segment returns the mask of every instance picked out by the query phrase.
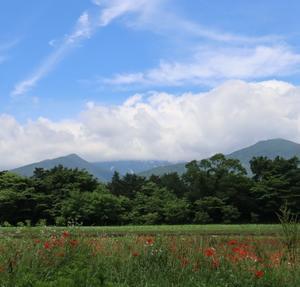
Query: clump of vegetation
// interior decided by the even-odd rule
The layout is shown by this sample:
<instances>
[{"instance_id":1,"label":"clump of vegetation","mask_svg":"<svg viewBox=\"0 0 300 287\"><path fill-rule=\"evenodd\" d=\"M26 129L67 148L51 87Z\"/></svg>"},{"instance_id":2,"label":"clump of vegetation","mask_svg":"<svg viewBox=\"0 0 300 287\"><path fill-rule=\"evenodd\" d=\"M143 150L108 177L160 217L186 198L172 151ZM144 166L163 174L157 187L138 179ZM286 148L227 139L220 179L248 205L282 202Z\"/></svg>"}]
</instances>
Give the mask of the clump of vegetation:
<instances>
[{"instance_id":1,"label":"clump of vegetation","mask_svg":"<svg viewBox=\"0 0 300 287\"><path fill-rule=\"evenodd\" d=\"M202 286L215 287L219 286L262 287L276 287L281 286L298 287L300 283L300 268L292 270L288 259L285 255L285 247L278 238L262 237L206 237L191 235L129 235L121 237L113 237L103 236L91 237L81 228L72 228L61 231L50 231L44 227L31 238L18 237L21 234L12 234L8 237L3 236L0 240L0 286L25 287L30 286L39 287L66 286L70 287L103 286L143 287L148 286Z\"/></svg>"},{"instance_id":2,"label":"clump of vegetation","mask_svg":"<svg viewBox=\"0 0 300 287\"><path fill-rule=\"evenodd\" d=\"M289 210L286 203L280 210L280 212L278 215L279 220L281 224L282 230L282 239L285 246L286 246L288 258L291 264L294 266L298 265L300 262L297 262L299 252L300 238L300 227L299 229L300 224L298 218L298 216L294 214Z\"/></svg>"},{"instance_id":3,"label":"clump of vegetation","mask_svg":"<svg viewBox=\"0 0 300 287\"><path fill-rule=\"evenodd\" d=\"M252 173L252 177L248 176L246 171L238 160L226 158L223 154L216 154L210 158L199 162L193 161L186 165L186 172L180 176L176 173L168 174L146 178L133 174L128 174L122 177L116 172L109 183L100 183L94 177L84 170L70 169L59 166L49 170L37 168L31 178L25 178L9 172L0 172L0 222L2 226L56 225L60 226L73 225L106 225L149 224L240 223L273 223L278 222L276 214L285 201L293 214L300 214L300 199L299 195L300 173L299 162L297 158L285 159L278 157L272 160L264 157L253 158L250 163Z\"/></svg>"}]
</instances>

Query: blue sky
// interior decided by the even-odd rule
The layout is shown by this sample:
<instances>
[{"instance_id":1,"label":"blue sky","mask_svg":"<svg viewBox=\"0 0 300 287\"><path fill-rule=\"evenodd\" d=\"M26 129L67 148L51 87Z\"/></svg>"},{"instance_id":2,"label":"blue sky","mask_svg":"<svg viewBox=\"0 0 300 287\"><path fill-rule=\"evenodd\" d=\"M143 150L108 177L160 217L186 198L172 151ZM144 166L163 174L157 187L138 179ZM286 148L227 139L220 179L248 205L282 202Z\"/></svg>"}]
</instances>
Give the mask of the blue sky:
<instances>
[{"instance_id":1,"label":"blue sky","mask_svg":"<svg viewBox=\"0 0 300 287\"><path fill-rule=\"evenodd\" d=\"M80 126L87 127L86 118L91 120L94 110L105 110L110 115L100 119L106 121L126 121L118 114L115 119L111 116L129 103L132 106L150 105L159 114L150 121L164 127L163 120L165 102L157 109L157 103L147 99L166 95L172 99L166 100L171 110L173 103L189 94L202 96L224 89L232 81L241 81L245 84L266 82L277 91L286 91L286 85L296 90L299 83L300 49L299 15L300 3L296 0L283 1L277 0L225 0L219 1L197 0L92 0L75 1L71 0L5 0L0 2L0 116L10 119L24 135L31 125L40 126L40 120L49 122L48 128L60 133L67 122L77 126L63 131L76 138L74 130ZM138 155L126 152L124 158L147 158L160 157L159 153L142 150L144 139L134 132L133 140L142 151ZM53 147L44 150L28 152L29 156L22 159L23 162L64 153L70 149L58 150ZM246 140L229 139L225 151L254 141L263 135L265 130L252 135ZM196 150L200 139L191 146L182 144L178 150L191 149L190 157L212 153L213 149ZM104 154L102 159L121 158L117 152L101 150L101 144L95 145L98 154ZM287 134L273 131L268 136L285 136L297 140L299 133ZM109 127L103 127L92 136L103 142L103 134ZM90 148L76 151L92 159L97 152L89 152ZM165 130L154 136L166 143L168 139L161 139ZM105 135L109 147L113 138ZM218 101L212 96L208 99L217 105ZM281 131L287 130L283 124ZM146 115L140 122L146 121ZM135 129L135 124L128 125ZM149 117L154 115L149 111ZM202 145L209 146L209 142Z\"/></svg>"}]
</instances>

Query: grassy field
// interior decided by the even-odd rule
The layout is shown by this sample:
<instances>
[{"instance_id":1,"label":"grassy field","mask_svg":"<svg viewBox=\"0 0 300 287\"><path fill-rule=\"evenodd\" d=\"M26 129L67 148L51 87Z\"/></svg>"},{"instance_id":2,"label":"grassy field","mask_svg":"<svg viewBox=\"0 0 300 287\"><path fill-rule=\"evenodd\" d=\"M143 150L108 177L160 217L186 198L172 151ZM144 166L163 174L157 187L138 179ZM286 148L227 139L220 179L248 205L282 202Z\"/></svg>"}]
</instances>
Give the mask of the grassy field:
<instances>
[{"instance_id":1,"label":"grassy field","mask_svg":"<svg viewBox=\"0 0 300 287\"><path fill-rule=\"evenodd\" d=\"M254 235L258 236L267 235L278 235L281 231L281 226L278 224L255 224L233 225L224 225L213 224L209 225L158 225L136 226L113 226L91 227L82 227L78 226L72 227L68 227L69 230L74 230L76 235L95 236L122 236L131 234L138 235L176 234L177 235ZM23 236L32 236L41 233L52 233L58 231L58 232L67 229L64 227L0 227L0 235Z\"/></svg>"},{"instance_id":2,"label":"grassy field","mask_svg":"<svg viewBox=\"0 0 300 287\"><path fill-rule=\"evenodd\" d=\"M183 226L134 226L112 227L71 227L67 228L57 227L10 227L0 228L0 287L91 287L96 286L119 287L181 286L226 287L296 287L300 287L299 248L299 241L293 250L281 233L281 225L187 225Z\"/></svg>"}]
</instances>

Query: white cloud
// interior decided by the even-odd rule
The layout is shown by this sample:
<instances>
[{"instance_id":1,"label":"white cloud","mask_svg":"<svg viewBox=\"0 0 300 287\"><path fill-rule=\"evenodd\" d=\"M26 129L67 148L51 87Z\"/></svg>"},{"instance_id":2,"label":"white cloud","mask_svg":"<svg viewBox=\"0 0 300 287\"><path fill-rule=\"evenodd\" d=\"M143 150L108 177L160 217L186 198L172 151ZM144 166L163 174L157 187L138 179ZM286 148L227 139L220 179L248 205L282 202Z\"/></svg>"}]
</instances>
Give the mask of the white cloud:
<instances>
[{"instance_id":1,"label":"white cloud","mask_svg":"<svg viewBox=\"0 0 300 287\"><path fill-rule=\"evenodd\" d=\"M10 95L15 96L21 95L25 93L32 88L56 66L64 57L69 50L78 44L84 39L88 39L91 35L93 27L88 12L84 12L78 19L76 24L72 33L66 36L61 44L56 48L54 52L47 57L31 76L24 80L16 84ZM49 44L53 45L56 43L51 40Z\"/></svg>"},{"instance_id":2,"label":"white cloud","mask_svg":"<svg viewBox=\"0 0 300 287\"><path fill-rule=\"evenodd\" d=\"M288 83L276 81L249 83L241 81L230 81L206 93L193 94L189 93L178 96L159 92L148 95L135 95L122 104L115 106L105 106L90 102L87 107L77 118L61 121L53 121L42 118L22 124L16 121L12 116L6 115L0 116L0 148L1 168L7 168L75 152L91 161L117 159L155 159L180 160L200 159L216 152L222 152L226 153L253 143L262 139L281 137L300 142L300 89Z\"/></svg>"},{"instance_id":3,"label":"white cloud","mask_svg":"<svg viewBox=\"0 0 300 287\"><path fill-rule=\"evenodd\" d=\"M101 9L98 25L105 26L117 18L122 16L128 13L133 13L138 14L139 19L148 18L150 14L153 15L153 13L158 13L159 11L158 7L160 7L162 3L167 0L150 0L152 1L146 0L95 0L92 2L102 8Z\"/></svg>"},{"instance_id":4,"label":"white cloud","mask_svg":"<svg viewBox=\"0 0 300 287\"><path fill-rule=\"evenodd\" d=\"M209 84L230 79L255 79L280 76L289 75L299 72L300 54L293 52L288 46L258 46L253 48L223 48L211 50L208 48L202 49L193 55L192 59L182 62L166 62L162 61L158 67L144 72L124 74L118 74L110 79L104 79L103 82L107 84L118 85L128 85L137 84L149 86L177 86L189 84Z\"/></svg>"},{"instance_id":5,"label":"white cloud","mask_svg":"<svg viewBox=\"0 0 300 287\"><path fill-rule=\"evenodd\" d=\"M17 39L7 42L0 43L0 64L1 64L6 61L9 57L7 56L7 52L11 49L15 47L19 42L19 39Z\"/></svg>"}]
</instances>

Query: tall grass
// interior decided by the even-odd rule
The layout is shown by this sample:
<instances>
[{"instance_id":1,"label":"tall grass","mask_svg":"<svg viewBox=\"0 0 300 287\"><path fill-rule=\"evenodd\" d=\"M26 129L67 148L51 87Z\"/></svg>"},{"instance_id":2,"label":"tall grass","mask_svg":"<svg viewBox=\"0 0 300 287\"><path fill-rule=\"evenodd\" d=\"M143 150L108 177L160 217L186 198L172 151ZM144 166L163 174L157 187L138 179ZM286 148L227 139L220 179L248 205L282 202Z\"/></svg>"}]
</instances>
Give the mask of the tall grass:
<instances>
[{"instance_id":1,"label":"tall grass","mask_svg":"<svg viewBox=\"0 0 300 287\"><path fill-rule=\"evenodd\" d=\"M280 238L268 237L238 236L163 235L152 236L148 235L130 235L119 237L100 236L90 237L85 237L80 228L63 231L57 230L49 235L49 229L41 230L40 234L34 233L32 238L12 237L5 236L0 239L0 287L91 287L96 286L117 287L143 287L148 286L171 287L180 286L197 287L201 286L214 287L300 287L300 270L289 265L289 258L285 256L285 243L280 242Z\"/></svg>"}]
</instances>

